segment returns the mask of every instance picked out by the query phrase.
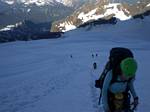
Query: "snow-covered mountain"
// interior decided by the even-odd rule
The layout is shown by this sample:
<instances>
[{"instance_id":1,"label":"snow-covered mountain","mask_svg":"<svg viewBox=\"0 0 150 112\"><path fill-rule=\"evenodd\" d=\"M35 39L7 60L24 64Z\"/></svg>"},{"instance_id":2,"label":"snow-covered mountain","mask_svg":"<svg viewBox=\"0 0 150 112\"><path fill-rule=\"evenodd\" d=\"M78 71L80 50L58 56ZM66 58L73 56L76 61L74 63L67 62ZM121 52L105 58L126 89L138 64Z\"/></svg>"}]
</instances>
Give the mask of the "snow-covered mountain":
<instances>
[{"instance_id":1,"label":"snow-covered mountain","mask_svg":"<svg viewBox=\"0 0 150 112\"><path fill-rule=\"evenodd\" d=\"M59 3L64 4L64 5L69 7L73 7L77 6L75 7L80 7L82 4L92 2L97 2L101 0L0 0L1 1L10 5L15 4L22 4L29 5L34 4L39 6L48 5L55 5ZM106 1L113 2L121 2L134 3L140 1L138 0L108 0ZM139 0L142 1L148 1L146 0Z\"/></svg>"},{"instance_id":2,"label":"snow-covered mountain","mask_svg":"<svg viewBox=\"0 0 150 112\"><path fill-rule=\"evenodd\" d=\"M138 2L135 4L120 3L116 3L104 2L101 1L94 4L91 4L85 5L78 10L74 12L70 17L69 15L66 19L53 23L51 31L57 32L55 31L63 31L63 32L71 30L76 28L85 23L101 19L107 20L113 17L114 17L122 21L130 19L135 16L139 14L144 14L142 13L146 12L150 10L150 2Z\"/></svg>"},{"instance_id":3,"label":"snow-covered mountain","mask_svg":"<svg viewBox=\"0 0 150 112\"><path fill-rule=\"evenodd\" d=\"M27 6L30 5L34 4L38 6L51 5L55 5L59 3L63 3L62 2L53 0L1 0L1 1L6 3L10 5L17 4L23 4Z\"/></svg>"},{"instance_id":4,"label":"snow-covered mountain","mask_svg":"<svg viewBox=\"0 0 150 112\"><path fill-rule=\"evenodd\" d=\"M110 4L105 6L107 10L106 9L104 14L97 15L93 14L95 13L95 10L90 11L88 14L81 13L78 15L78 19L80 19L80 23L76 25L78 25L79 26L71 25L72 24L67 25L67 23L65 24L61 24L61 29L56 30L54 33L50 33L49 30L51 27L51 23L44 23L45 26L41 26L41 24L34 24L33 22L27 21L20 22L13 25L9 25L1 29L0 30L0 41L1 43L20 40L26 40L24 41L31 40L47 38L56 38L61 36L62 32L63 32L74 29L79 28L85 27L85 29L90 30L92 27L103 24L109 24L111 27L111 24L119 24L117 23L120 19L121 22L126 20L127 22L130 18L134 18L130 20L133 21L136 19L140 18L141 19L137 22L142 21L140 22L144 21L145 17L150 15L150 11L149 8L150 4L147 4L144 11L139 12L134 15L131 16L131 13L135 14L134 10L129 11L125 10L118 10L118 6L120 6L121 5L117 3L115 4ZM63 29L63 25L64 25L66 29L64 31ZM71 20L76 18L69 18ZM111 8L111 9L108 8L112 7ZM127 15L125 14L128 13ZM57 32L59 33L56 33ZM44 37L41 37L42 36Z\"/></svg>"},{"instance_id":5,"label":"snow-covered mountain","mask_svg":"<svg viewBox=\"0 0 150 112\"><path fill-rule=\"evenodd\" d=\"M71 14L74 10L73 8L65 6L64 5L60 3L56 3L52 5L53 4L47 5L45 5L39 6L35 4L26 5L24 4L14 4L10 5L5 3L1 1L0 2L0 8L1 6L0 15L0 28L2 28L8 25L16 24L17 23L21 21L28 20L32 21L36 23L46 22L50 22L61 19Z\"/></svg>"},{"instance_id":6,"label":"snow-covered mountain","mask_svg":"<svg viewBox=\"0 0 150 112\"><path fill-rule=\"evenodd\" d=\"M8 25L15 24L21 21L25 20L29 20L35 22L45 22L56 21L66 17L67 16L73 13L74 10L84 4L85 3L93 2L96 0L0 0L0 8L1 6L0 15L0 28L2 28Z\"/></svg>"},{"instance_id":7,"label":"snow-covered mountain","mask_svg":"<svg viewBox=\"0 0 150 112\"><path fill-rule=\"evenodd\" d=\"M34 4L38 6L51 5L56 5L60 3L64 5L69 7L73 7L77 6L78 7L82 5L83 3L91 1L92 2L97 0L1 0L1 1L6 3L10 5L15 4L23 4L27 6L27 5L31 5Z\"/></svg>"},{"instance_id":8,"label":"snow-covered mountain","mask_svg":"<svg viewBox=\"0 0 150 112\"><path fill-rule=\"evenodd\" d=\"M1 20L0 21L0 42L6 42L20 40L24 40L41 39L41 37L39 38L38 34L41 36L41 34L47 37L50 34L40 29L45 29L43 26L39 28L38 22L43 23L47 26L46 24L51 25L51 21L62 18L73 12L73 8L67 7L60 3L56 4L58 5L53 5L39 6L35 4L32 4L24 6L24 4L20 4L20 5L17 4L8 5L11 6L6 8L7 4L3 2L0 2L3 4L0 4L2 9L0 13ZM64 32L81 27L89 26L86 28L89 29L94 25L105 24L116 24L118 20L123 21L128 20L132 18L139 18L144 19L144 16L146 16L150 15L150 3L148 2L139 2L135 4L119 3L115 3L105 2L101 0L101 1L94 2L87 4L84 5L73 13L72 15L67 17L66 19L53 23L51 30L53 32ZM21 23L25 20L23 19L27 20L34 21L35 24L29 24L25 22L24 23L24 24L18 27L18 23ZM1 24L7 24L1 28ZM34 39L35 35L36 33L36 39L35 37ZM32 23L34 22L30 22L28 23ZM51 27L50 25L48 28ZM57 33L56 36L57 38Z\"/></svg>"}]
</instances>

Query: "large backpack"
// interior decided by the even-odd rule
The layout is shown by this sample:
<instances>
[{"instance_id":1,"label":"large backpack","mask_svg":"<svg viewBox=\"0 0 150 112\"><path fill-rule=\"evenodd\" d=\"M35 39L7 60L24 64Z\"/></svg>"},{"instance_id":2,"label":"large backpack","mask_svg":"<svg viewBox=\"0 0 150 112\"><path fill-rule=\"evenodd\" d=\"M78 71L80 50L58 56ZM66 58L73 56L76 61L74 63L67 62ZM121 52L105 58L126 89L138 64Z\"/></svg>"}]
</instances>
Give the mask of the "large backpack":
<instances>
[{"instance_id":1,"label":"large backpack","mask_svg":"<svg viewBox=\"0 0 150 112\"><path fill-rule=\"evenodd\" d=\"M117 78L117 74L121 73L120 66L121 61L124 59L128 57L132 57L132 58L134 57L132 52L128 48L116 47L114 49L113 47L110 51L109 59L105 66L105 67L98 80L95 81L95 86L96 88L100 88L100 90L102 90L104 81L105 78L108 72L108 71L112 70L113 75L112 78L111 83L115 82ZM100 103L102 92L102 91L100 92L100 96L99 103Z\"/></svg>"}]
</instances>

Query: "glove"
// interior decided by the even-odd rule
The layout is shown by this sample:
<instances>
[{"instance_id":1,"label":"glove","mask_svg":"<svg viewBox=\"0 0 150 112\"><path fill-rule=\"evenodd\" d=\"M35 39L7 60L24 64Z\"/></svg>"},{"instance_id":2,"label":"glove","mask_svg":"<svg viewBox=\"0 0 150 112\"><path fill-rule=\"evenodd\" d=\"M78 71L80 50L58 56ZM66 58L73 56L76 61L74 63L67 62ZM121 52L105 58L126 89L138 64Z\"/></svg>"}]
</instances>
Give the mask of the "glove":
<instances>
[{"instance_id":1,"label":"glove","mask_svg":"<svg viewBox=\"0 0 150 112\"><path fill-rule=\"evenodd\" d=\"M134 99L133 106L134 104L133 110L135 110L136 109L138 104L139 104L139 99L140 98L136 97Z\"/></svg>"}]
</instances>

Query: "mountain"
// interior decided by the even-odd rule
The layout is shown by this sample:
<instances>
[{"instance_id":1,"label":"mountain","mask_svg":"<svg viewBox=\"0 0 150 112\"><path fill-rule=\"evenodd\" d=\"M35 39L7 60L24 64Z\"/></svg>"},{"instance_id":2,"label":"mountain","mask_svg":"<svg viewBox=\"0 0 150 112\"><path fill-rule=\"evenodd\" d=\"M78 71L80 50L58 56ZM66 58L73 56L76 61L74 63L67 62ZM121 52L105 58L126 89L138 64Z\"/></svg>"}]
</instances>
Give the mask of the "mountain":
<instances>
[{"instance_id":1,"label":"mountain","mask_svg":"<svg viewBox=\"0 0 150 112\"><path fill-rule=\"evenodd\" d=\"M34 18L30 18L36 22L31 21L27 21L28 19L21 21L18 18L17 14L18 10L15 11L11 10L13 13L12 18L9 17L10 21L8 22L12 23L14 15L18 20L19 21L14 24L10 24L2 28L0 28L0 41L1 43L19 40L26 40L24 41L30 40L50 38L57 38L61 36L62 32L65 32L73 29L82 27L86 27L87 30L89 30L94 26L102 24L117 24L118 21L124 21L133 18L135 19L138 18L144 19L144 17L150 15L150 4L146 2L138 2L137 4L117 3L110 3L102 1L98 2L93 2L88 4L84 4L82 7L75 11L72 15L67 17L68 18L53 23L48 21L45 22L42 18L46 16L37 15L39 14L39 12L30 14L31 10L40 11L37 9L44 10L44 6L39 6L42 7L41 9L36 5L29 5L30 9L28 9L28 6L24 7L28 11L30 16ZM63 16L62 9L59 9L59 7L54 6L52 7L57 9L53 10L49 9L49 11L53 11L56 12L58 8L58 12ZM3 19L2 23L5 23L6 18L4 18ZM4 10L6 4L4 3L0 5L4 5L3 10ZM3 17L6 16L5 14L1 13L0 13ZM47 16L47 21L50 17L52 16ZM16 5L20 8L22 8L22 6ZM48 4L47 8L51 8ZM59 4L63 7L65 5ZM51 28L51 32L49 31ZM10 14L9 12L6 13ZM19 17L23 17L23 14L22 16ZM44 14L47 15L47 14L48 13ZM57 16L60 17L60 16L61 15ZM65 9L64 12L65 14ZM43 20L42 22L40 21Z\"/></svg>"},{"instance_id":2,"label":"mountain","mask_svg":"<svg viewBox=\"0 0 150 112\"><path fill-rule=\"evenodd\" d=\"M1 0L1 1L10 5L19 4L23 4L27 6L32 5L34 4L38 6L51 5L55 5L59 3L63 3L62 2L55 0Z\"/></svg>"},{"instance_id":3,"label":"mountain","mask_svg":"<svg viewBox=\"0 0 150 112\"><path fill-rule=\"evenodd\" d=\"M84 6L77 10L71 15L64 19L53 23L51 30L53 33L53 31L55 32L60 31L65 32L76 28L79 27L84 24L88 24L92 21L96 21L97 20L101 22L102 24L101 19L102 21L111 19L112 17L116 17L115 18L120 20L123 21L130 19L134 17L136 18L137 17L136 15L142 14L150 10L150 3L148 2L138 2L134 4L122 3L112 3L103 1L99 1L99 2L91 4L84 5ZM113 20L109 20L111 21Z\"/></svg>"},{"instance_id":4,"label":"mountain","mask_svg":"<svg viewBox=\"0 0 150 112\"><path fill-rule=\"evenodd\" d=\"M0 15L0 28L2 28L6 26L11 24L15 24L21 21L26 20L32 21L36 23L47 22L51 22L59 20L68 16L74 12L77 8L81 6L85 3L93 2L97 0L0 0L0 8L1 6Z\"/></svg>"},{"instance_id":5,"label":"mountain","mask_svg":"<svg viewBox=\"0 0 150 112\"><path fill-rule=\"evenodd\" d=\"M22 41L35 40L42 39L46 39L59 38L61 36L61 32L49 32L49 31L51 24L50 22L42 23L34 23L30 21L23 21L18 23L17 23L14 25L9 25L6 27L0 30L0 43L10 42L19 40Z\"/></svg>"},{"instance_id":6,"label":"mountain","mask_svg":"<svg viewBox=\"0 0 150 112\"><path fill-rule=\"evenodd\" d=\"M59 1L63 4L70 7L78 8L84 4L87 3L93 3L94 1L94 3L98 0L56 0Z\"/></svg>"},{"instance_id":7,"label":"mountain","mask_svg":"<svg viewBox=\"0 0 150 112\"><path fill-rule=\"evenodd\" d=\"M89 2L93 2L97 0L18 0L20 1L14 0L1 0L1 1L6 3L10 5L15 4L23 4L27 6L33 4L37 5L38 6L51 5L55 5L60 3L66 6L71 7L79 7L83 4Z\"/></svg>"},{"instance_id":8,"label":"mountain","mask_svg":"<svg viewBox=\"0 0 150 112\"><path fill-rule=\"evenodd\" d=\"M11 24L15 24L19 22L24 20L28 20L32 21L36 23L46 22L50 22L61 19L72 13L74 10L73 8L62 5L64 4L59 3L43 5L44 6L39 6L35 4L26 5L21 3L15 3L10 5L5 3L1 1L0 2L0 8L1 6L0 15L0 28L2 28L6 26Z\"/></svg>"}]
</instances>

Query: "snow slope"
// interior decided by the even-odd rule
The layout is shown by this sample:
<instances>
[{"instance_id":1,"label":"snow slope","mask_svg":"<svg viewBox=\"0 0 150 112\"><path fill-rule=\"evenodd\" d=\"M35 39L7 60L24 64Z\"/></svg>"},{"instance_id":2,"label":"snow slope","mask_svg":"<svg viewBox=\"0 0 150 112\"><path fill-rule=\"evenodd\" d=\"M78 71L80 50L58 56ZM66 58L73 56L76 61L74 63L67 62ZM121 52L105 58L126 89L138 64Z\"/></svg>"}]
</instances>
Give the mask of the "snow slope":
<instances>
[{"instance_id":1,"label":"snow slope","mask_svg":"<svg viewBox=\"0 0 150 112\"><path fill-rule=\"evenodd\" d=\"M103 112L102 107L98 105L99 90L94 87L94 82L98 77L104 66L108 58L109 50L113 47L119 46L126 47L130 48L134 53L139 65L136 79L135 84L137 92L140 98L140 103L137 112L149 112L150 108L149 102L150 102L149 94L150 94L149 88L150 82L149 69L150 45L149 36L150 32L148 30L150 26L150 19L148 18L141 22L139 21L130 21L126 23L120 23L117 25L108 25L98 26L88 31L85 29L80 29L72 31L65 33L63 38L54 40L42 40L23 42L14 42L10 43L0 44L0 102L0 112ZM92 66L93 62L97 62L98 66L98 70L93 70ZM92 54L97 54L99 56L92 58ZM69 56L72 55L72 58Z\"/></svg>"}]
</instances>

